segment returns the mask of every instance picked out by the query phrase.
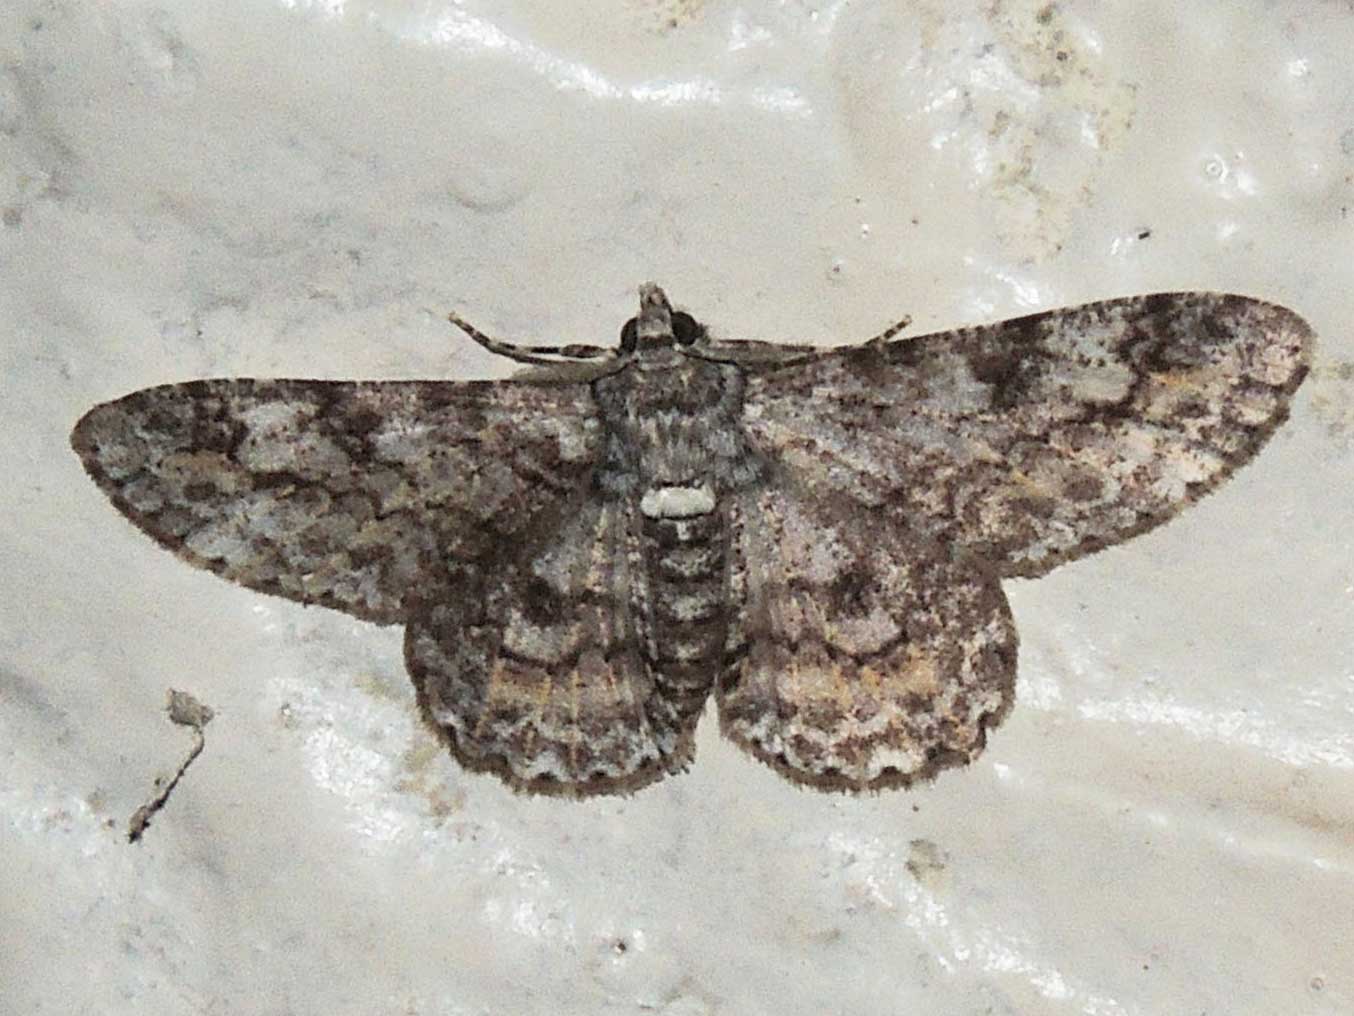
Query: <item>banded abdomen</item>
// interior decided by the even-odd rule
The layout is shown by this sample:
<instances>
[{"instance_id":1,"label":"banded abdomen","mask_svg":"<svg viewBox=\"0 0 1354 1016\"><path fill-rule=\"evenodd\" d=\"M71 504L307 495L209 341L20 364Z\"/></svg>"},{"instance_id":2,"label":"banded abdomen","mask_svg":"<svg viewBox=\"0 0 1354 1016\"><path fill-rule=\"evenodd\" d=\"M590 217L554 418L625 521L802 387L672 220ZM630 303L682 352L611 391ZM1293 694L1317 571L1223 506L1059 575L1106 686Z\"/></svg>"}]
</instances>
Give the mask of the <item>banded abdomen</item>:
<instances>
[{"instance_id":1,"label":"banded abdomen","mask_svg":"<svg viewBox=\"0 0 1354 1016\"><path fill-rule=\"evenodd\" d=\"M693 718L701 712L722 662L727 626L727 558L728 536L724 518L709 486L669 486L650 489L641 500L641 527L647 595L645 657L661 697L672 705L682 718Z\"/></svg>"}]
</instances>

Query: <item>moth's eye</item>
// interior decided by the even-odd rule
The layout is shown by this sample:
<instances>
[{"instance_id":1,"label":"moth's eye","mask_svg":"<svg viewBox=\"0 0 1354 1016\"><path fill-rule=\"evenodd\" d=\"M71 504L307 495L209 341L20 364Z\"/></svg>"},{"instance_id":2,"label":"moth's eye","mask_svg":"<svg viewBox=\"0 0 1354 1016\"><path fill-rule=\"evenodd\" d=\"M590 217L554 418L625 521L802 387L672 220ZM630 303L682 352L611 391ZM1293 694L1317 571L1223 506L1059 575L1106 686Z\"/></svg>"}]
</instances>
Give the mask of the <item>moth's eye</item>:
<instances>
[{"instance_id":1,"label":"moth's eye","mask_svg":"<svg viewBox=\"0 0 1354 1016\"><path fill-rule=\"evenodd\" d=\"M638 337L637 320L633 318L626 322L621 331L620 340L620 348L622 353L632 353L637 349Z\"/></svg>"},{"instance_id":2,"label":"moth's eye","mask_svg":"<svg viewBox=\"0 0 1354 1016\"><path fill-rule=\"evenodd\" d=\"M672 313L671 320L672 329L675 340L678 345L692 345L701 335L704 329L688 314L681 311Z\"/></svg>"}]
</instances>

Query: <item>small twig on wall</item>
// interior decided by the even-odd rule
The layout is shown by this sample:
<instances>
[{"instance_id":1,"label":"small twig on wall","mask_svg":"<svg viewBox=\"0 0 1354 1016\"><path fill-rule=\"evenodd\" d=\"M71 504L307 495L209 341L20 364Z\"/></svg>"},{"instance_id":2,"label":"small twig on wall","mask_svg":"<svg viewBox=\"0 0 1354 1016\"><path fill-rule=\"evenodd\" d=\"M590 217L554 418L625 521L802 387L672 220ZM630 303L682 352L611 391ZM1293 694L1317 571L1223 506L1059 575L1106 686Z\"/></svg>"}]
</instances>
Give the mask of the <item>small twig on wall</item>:
<instances>
[{"instance_id":1,"label":"small twig on wall","mask_svg":"<svg viewBox=\"0 0 1354 1016\"><path fill-rule=\"evenodd\" d=\"M156 793L149 801L138 808L129 821L128 841L134 843L139 841L154 815L162 808L187 769L202 751L205 745L204 727L213 719L214 711L187 692L170 689L166 709L171 721L177 725L193 727L194 743L190 751L173 776L167 780L162 777L155 778Z\"/></svg>"}]
</instances>

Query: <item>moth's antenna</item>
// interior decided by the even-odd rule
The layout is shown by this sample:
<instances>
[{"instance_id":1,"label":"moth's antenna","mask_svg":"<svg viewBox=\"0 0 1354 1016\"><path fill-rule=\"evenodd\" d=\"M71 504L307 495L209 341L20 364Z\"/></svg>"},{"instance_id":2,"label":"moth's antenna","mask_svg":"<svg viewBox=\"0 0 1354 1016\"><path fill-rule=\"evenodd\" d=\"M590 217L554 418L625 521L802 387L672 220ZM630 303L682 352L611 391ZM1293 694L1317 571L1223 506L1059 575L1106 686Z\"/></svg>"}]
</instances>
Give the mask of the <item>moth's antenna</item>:
<instances>
[{"instance_id":1,"label":"moth's antenna","mask_svg":"<svg viewBox=\"0 0 1354 1016\"><path fill-rule=\"evenodd\" d=\"M909 327L912 323L912 319L910 315L905 315L904 317L879 334L866 341L865 345L878 345L886 343L900 332Z\"/></svg>"},{"instance_id":2,"label":"moth's antenna","mask_svg":"<svg viewBox=\"0 0 1354 1016\"><path fill-rule=\"evenodd\" d=\"M585 344L571 344L557 347L551 346L524 346L503 342L488 336L452 311L447 316L449 321L464 332L475 342L491 352L524 363L538 365L554 365L563 360L604 360L617 358L620 354L619 349Z\"/></svg>"}]
</instances>

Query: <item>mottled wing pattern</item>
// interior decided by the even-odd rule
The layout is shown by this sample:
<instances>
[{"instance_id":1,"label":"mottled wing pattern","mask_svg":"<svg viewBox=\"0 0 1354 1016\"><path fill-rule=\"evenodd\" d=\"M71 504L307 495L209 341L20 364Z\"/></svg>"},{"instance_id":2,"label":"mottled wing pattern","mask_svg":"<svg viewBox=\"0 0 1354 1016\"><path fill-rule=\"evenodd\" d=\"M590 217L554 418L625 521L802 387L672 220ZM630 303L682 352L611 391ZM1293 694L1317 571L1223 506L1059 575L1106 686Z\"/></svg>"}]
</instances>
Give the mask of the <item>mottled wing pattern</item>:
<instances>
[{"instance_id":1,"label":"mottled wing pattern","mask_svg":"<svg viewBox=\"0 0 1354 1016\"><path fill-rule=\"evenodd\" d=\"M516 541L587 481L600 443L600 429L587 385L503 384L488 382L348 382L230 379L191 382L146 389L91 409L77 424L71 439L88 472L125 516L180 557L250 588L385 623L403 623L405 594L448 561L478 561L506 541Z\"/></svg>"},{"instance_id":2,"label":"mottled wing pattern","mask_svg":"<svg viewBox=\"0 0 1354 1016\"><path fill-rule=\"evenodd\" d=\"M427 719L440 731L456 758L470 769L494 773L518 790L576 796L631 791L688 765L693 751L693 734L704 696L691 709L658 688L654 679L650 604L638 513L630 500L591 498L572 505L549 536L516 547L506 546L489 566L429 588L412 610L406 634L406 660Z\"/></svg>"},{"instance_id":3,"label":"mottled wing pattern","mask_svg":"<svg viewBox=\"0 0 1354 1016\"><path fill-rule=\"evenodd\" d=\"M717 692L722 730L732 740L791 779L826 789L863 790L905 785L934 775L942 767L967 763L983 749L987 729L1001 722L1013 700L1017 638L999 580L979 563L951 556L927 537L903 527L882 527L844 500L787 485L739 498L732 528L731 592L740 618L730 634L726 664Z\"/></svg>"},{"instance_id":4,"label":"mottled wing pattern","mask_svg":"<svg viewBox=\"0 0 1354 1016\"><path fill-rule=\"evenodd\" d=\"M1290 397L1306 373L1312 335L1305 321L1282 307L1240 296L1177 292L1113 300L954 331L827 352L749 376L743 417L752 443L817 491L838 491L945 546L981 555L1004 576L1038 576L1060 563L1125 539L1169 519L1252 457L1286 416Z\"/></svg>"},{"instance_id":5,"label":"mottled wing pattern","mask_svg":"<svg viewBox=\"0 0 1354 1016\"><path fill-rule=\"evenodd\" d=\"M406 659L423 712L463 764L531 792L577 795L631 791L689 764L695 726L713 684L725 735L796 782L851 791L905 785L975 757L1012 704L1017 640L999 579L1034 575L1163 522L1251 458L1281 421L1307 367L1312 333L1291 311L1243 297L1188 292L1114 300L984 326L836 351L726 343L677 354L701 337L652 285L643 287L627 362L509 383L210 380L148 389L93 408L76 426L71 442L95 480L126 517L182 558L250 588L383 623L406 623Z\"/></svg>"}]
</instances>

